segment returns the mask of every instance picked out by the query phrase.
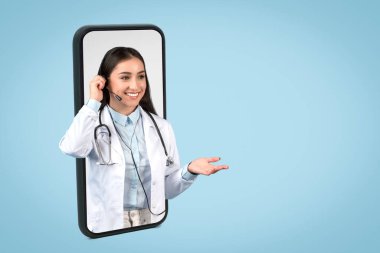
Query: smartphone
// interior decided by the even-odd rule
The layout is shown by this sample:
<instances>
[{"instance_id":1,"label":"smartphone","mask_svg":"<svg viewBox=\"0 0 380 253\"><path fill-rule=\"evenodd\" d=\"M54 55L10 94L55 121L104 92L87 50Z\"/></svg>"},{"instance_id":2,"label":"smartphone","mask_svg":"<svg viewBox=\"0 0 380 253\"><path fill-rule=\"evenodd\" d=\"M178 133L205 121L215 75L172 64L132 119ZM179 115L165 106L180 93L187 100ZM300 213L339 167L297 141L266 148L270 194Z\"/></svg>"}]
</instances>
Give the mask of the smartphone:
<instances>
[{"instance_id":1,"label":"smartphone","mask_svg":"<svg viewBox=\"0 0 380 253\"><path fill-rule=\"evenodd\" d=\"M82 233L91 238L96 238L150 228L158 226L166 219L168 210L168 200L164 200L160 210L152 211L153 206L150 199L149 186L149 176L143 174L138 176L144 179L137 181L138 195L137 204L129 206L125 204L135 198L136 191L129 190L120 183L120 177L123 166L119 157L113 146L109 145L115 136L106 132L112 132L111 122L98 133L102 134L97 140L95 149L85 158L76 158L78 219L79 227ZM165 39L162 30L154 25L90 25L79 28L76 32L73 39L74 104L74 110L75 116L85 104L89 102L89 83L94 77L102 72L102 68L106 68L105 63L112 61L108 57L115 55L116 49L133 55L138 54L138 64L144 67L144 77L149 87L150 96L157 115L166 119L165 59ZM103 118L103 125L109 113L105 108L99 118ZM138 92L134 94L123 94L119 91L115 91L116 96L138 96ZM125 200L128 195L132 195L131 199ZM100 161L93 162L94 158Z\"/></svg>"}]
</instances>

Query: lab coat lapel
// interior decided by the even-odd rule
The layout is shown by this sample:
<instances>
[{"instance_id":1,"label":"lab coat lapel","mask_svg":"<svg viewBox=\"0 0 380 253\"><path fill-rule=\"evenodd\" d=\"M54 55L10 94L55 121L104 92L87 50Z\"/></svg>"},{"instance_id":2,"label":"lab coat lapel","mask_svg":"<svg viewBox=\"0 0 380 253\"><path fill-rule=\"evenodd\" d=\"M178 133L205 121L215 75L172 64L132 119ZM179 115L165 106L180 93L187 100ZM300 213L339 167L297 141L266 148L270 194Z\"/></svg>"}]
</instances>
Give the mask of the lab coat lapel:
<instances>
[{"instance_id":1,"label":"lab coat lapel","mask_svg":"<svg viewBox=\"0 0 380 253\"><path fill-rule=\"evenodd\" d=\"M156 129L152 120L149 116L145 111L141 110L142 114L144 133L148 157L151 169L151 206L153 213L158 213L165 209L165 184L164 182L165 172L163 168L165 160L165 156L164 154L162 145ZM163 122L160 118L156 118L156 122L160 131L164 136ZM161 220L165 215L151 215L151 222L155 223Z\"/></svg>"},{"instance_id":2,"label":"lab coat lapel","mask_svg":"<svg viewBox=\"0 0 380 253\"><path fill-rule=\"evenodd\" d=\"M111 144L112 142L111 149L113 149L118 155L118 156L122 157L122 164L126 163L125 162L124 159L124 155L119 137L118 138L118 134L116 131L112 118L108 107L106 106L103 111L102 116L103 121L104 119L104 124L106 124L109 128L111 135Z\"/></svg>"},{"instance_id":3,"label":"lab coat lapel","mask_svg":"<svg viewBox=\"0 0 380 253\"><path fill-rule=\"evenodd\" d=\"M154 125L151 118L146 114L149 113L142 110L141 109L143 124L144 134L146 145L148 157L151 165L152 172L153 174L154 169L157 165L158 162L156 157L157 155L157 149L159 149L160 141ZM160 130L160 124L157 120L156 122Z\"/></svg>"},{"instance_id":4,"label":"lab coat lapel","mask_svg":"<svg viewBox=\"0 0 380 253\"><path fill-rule=\"evenodd\" d=\"M146 143L147 149L148 157L152 157L153 152L152 148L153 148L151 144L152 144L152 140L154 139L154 125L152 121L145 111L141 108L141 111L143 123L144 135Z\"/></svg>"}]
</instances>

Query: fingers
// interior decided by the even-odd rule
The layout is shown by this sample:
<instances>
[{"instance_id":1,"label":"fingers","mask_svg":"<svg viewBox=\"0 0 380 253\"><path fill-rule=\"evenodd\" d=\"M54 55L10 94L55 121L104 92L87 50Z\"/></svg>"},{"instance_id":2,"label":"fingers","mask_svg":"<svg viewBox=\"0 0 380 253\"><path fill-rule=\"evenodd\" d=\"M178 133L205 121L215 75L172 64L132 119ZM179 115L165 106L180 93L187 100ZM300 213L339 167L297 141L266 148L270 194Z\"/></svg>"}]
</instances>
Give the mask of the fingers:
<instances>
[{"instance_id":1,"label":"fingers","mask_svg":"<svg viewBox=\"0 0 380 253\"><path fill-rule=\"evenodd\" d=\"M104 88L106 81L107 80L103 77L99 75L97 75L94 79L93 81L96 85L98 88L98 89L102 90Z\"/></svg>"},{"instance_id":2,"label":"fingers","mask_svg":"<svg viewBox=\"0 0 380 253\"><path fill-rule=\"evenodd\" d=\"M106 80L105 78L99 75L96 75L90 82L90 98L93 99L94 99L100 102L103 98L103 90L105 86Z\"/></svg>"},{"instance_id":3,"label":"fingers","mask_svg":"<svg viewBox=\"0 0 380 253\"><path fill-rule=\"evenodd\" d=\"M211 174L213 174L221 170L227 169L230 167L227 165L218 165L216 166L212 166L211 171L210 170Z\"/></svg>"},{"instance_id":4,"label":"fingers","mask_svg":"<svg viewBox=\"0 0 380 253\"><path fill-rule=\"evenodd\" d=\"M105 82L106 80L103 76L99 75L96 75L94 78L94 80L99 80Z\"/></svg>"},{"instance_id":5,"label":"fingers","mask_svg":"<svg viewBox=\"0 0 380 253\"><path fill-rule=\"evenodd\" d=\"M218 171L223 169L227 169L230 167L227 165L219 165L217 166L213 166L216 168L214 169Z\"/></svg>"},{"instance_id":6,"label":"fingers","mask_svg":"<svg viewBox=\"0 0 380 253\"><path fill-rule=\"evenodd\" d=\"M209 157L211 158L206 158L208 163L220 161L219 160L222 158L218 157Z\"/></svg>"},{"instance_id":7,"label":"fingers","mask_svg":"<svg viewBox=\"0 0 380 253\"><path fill-rule=\"evenodd\" d=\"M204 172L205 172L204 175L210 176L208 175L214 174L219 171L224 169L228 169L230 167L227 165L220 165L214 166L212 165L207 168L206 168Z\"/></svg>"}]
</instances>

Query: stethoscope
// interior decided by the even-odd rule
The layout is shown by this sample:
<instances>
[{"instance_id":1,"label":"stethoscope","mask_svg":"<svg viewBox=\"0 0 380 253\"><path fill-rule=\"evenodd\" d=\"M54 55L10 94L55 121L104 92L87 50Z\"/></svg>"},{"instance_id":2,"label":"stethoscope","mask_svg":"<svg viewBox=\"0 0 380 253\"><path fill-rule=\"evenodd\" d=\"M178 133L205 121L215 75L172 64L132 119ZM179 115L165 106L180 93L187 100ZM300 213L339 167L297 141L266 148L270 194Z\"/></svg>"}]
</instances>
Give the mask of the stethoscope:
<instances>
[{"instance_id":1,"label":"stethoscope","mask_svg":"<svg viewBox=\"0 0 380 253\"><path fill-rule=\"evenodd\" d=\"M94 134L95 144L96 144L99 155L100 161L96 164L101 165L111 165L116 164L112 162L111 155L111 132L108 126L102 123L101 119L101 115L103 110L100 110L99 115L99 124L94 130ZM166 163L166 167L170 167L174 162L173 158L169 156L164 142L160 131L158 127L156 122L150 112L146 112L151 119L154 125L161 142L166 158L167 156ZM104 134L108 135L108 138L109 142L107 143L108 147L109 160L105 162L105 158L98 142L98 135L100 134ZM115 129L121 139L122 139L118 131L115 126Z\"/></svg>"},{"instance_id":2,"label":"stethoscope","mask_svg":"<svg viewBox=\"0 0 380 253\"><path fill-rule=\"evenodd\" d=\"M94 132L94 138L95 142L98 152L100 161L97 162L98 165L111 165L116 164L112 162L111 153L111 132L108 126L102 123L101 116L102 112L104 108L99 111L99 125L95 127ZM154 215L160 215L164 213L166 209L162 212L158 214L156 214L151 211L147 195L139 174L135 160L132 151L128 145L124 141L117 129L115 125L113 125L120 139L124 144L131 152L132 160L138 176L138 178L142 186L146 199L148 206L149 211ZM166 166L169 167L174 164L174 159L169 156L164 142L160 131L158 127L156 122L150 112L146 112L151 119L154 125L161 142L165 154L167 158L166 161ZM107 141L108 148L109 160L105 161L104 153L101 150L98 140L98 134L106 134L108 137L108 143ZM118 101L122 101L122 98L112 92ZM112 121L113 123L112 115L110 114ZM137 127L138 122L136 122ZM140 114L139 120L141 116Z\"/></svg>"}]
</instances>

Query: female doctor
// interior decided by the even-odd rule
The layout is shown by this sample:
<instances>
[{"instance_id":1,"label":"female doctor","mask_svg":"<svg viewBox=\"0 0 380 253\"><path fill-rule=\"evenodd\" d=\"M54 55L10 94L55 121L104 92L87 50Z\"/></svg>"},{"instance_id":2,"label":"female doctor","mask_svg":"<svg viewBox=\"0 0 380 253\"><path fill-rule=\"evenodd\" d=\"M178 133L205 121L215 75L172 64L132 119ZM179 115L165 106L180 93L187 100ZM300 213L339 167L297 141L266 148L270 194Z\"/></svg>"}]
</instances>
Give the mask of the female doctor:
<instances>
[{"instance_id":1,"label":"female doctor","mask_svg":"<svg viewBox=\"0 0 380 253\"><path fill-rule=\"evenodd\" d=\"M143 58L138 51L132 48L117 47L108 51L103 58L97 75L90 82L90 99L80 110L60 142L60 148L65 154L78 158L86 158L86 173L87 225L89 230L96 233L159 222L165 215L165 199L174 198L190 186L198 174L209 175L229 167L225 165L213 165L212 163L219 161L219 157L198 158L181 168L173 130L169 122L157 116L150 95L150 88Z\"/></svg>"}]
</instances>

